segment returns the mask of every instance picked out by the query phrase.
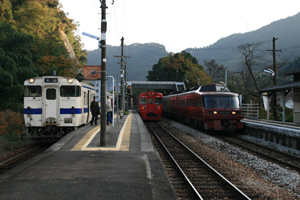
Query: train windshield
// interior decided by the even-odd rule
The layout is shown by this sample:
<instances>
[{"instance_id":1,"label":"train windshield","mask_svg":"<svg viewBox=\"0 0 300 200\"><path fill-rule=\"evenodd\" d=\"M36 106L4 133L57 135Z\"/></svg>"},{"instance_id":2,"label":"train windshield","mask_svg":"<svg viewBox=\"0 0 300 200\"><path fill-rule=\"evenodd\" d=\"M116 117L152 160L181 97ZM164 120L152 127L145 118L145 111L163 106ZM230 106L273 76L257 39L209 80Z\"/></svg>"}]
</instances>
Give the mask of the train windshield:
<instances>
[{"instance_id":1,"label":"train windshield","mask_svg":"<svg viewBox=\"0 0 300 200\"><path fill-rule=\"evenodd\" d=\"M40 86L25 86L25 92L24 96L27 97L41 97L42 95L42 87Z\"/></svg>"},{"instance_id":2,"label":"train windshield","mask_svg":"<svg viewBox=\"0 0 300 200\"><path fill-rule=\"evenodd\" d=\"M79 86L61 86L60 89L60 96L63 97L80 97L81 95L81 87Z\"/></svg>"},{"instance_id":3,"label":"train windshield","mask_svg":"<svg viewBox=\"0 0 300 200\"><path fill-rule=\"evenodd\" d=\"M162 104L162 98L155 98L155 104Z\"/></svg>"},{"instance_id":4,"label":"train windshield","mask_svg":"<svg viewBox=\"0 0 300 200\"><path fill-rule=\"evenodd\" d=\"M147 98L140 98L140 104L147 104Z\"/></svg>"},{"instance_id":5,"label":"train windshield","mask_svg":"<svg viewBox=\"0 0 300 200\"><path fill-rule=\"evenodd\" d=\"M204 103L205 108L239 108L239 101L238 97L232 96L204 96Z\"/></svg>"}]
</instances>

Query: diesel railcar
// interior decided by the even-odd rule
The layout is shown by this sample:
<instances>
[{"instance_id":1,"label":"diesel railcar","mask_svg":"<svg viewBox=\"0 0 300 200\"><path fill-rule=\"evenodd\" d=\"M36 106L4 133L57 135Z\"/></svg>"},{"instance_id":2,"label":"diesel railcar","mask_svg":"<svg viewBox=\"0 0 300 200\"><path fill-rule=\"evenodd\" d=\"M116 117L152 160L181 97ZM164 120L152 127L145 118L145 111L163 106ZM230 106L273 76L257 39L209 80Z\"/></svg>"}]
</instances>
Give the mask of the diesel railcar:
<instances>
[{"instance_id":1,"label":"diesel railcar","mask_svg":"<svg viewBox=\"0 0 300 200\"><path fill-rule=\"evenodd\" d=\"M95 88L93 85L81 82L74 78L70 78L59 76L41 76L25 80L24 85L24 115L25 125L27 129L27 136L33 138L59 138L82 125L88 124L91 119L90 103L95 95Z\"/></svg>"},{"instance_id":2,"label":"diesel railcar","mask_svg":"<svg viewBox=\"0 0 300 200\"><path fill-rule=\"evenodd\" d=\"M139 94L137 101L138 103L138 110L143 120L153 120L155 121L160 120L162 112L162 100L163 96L162 93L156 92L146 92Z\"/></svg>"}]
</instances>

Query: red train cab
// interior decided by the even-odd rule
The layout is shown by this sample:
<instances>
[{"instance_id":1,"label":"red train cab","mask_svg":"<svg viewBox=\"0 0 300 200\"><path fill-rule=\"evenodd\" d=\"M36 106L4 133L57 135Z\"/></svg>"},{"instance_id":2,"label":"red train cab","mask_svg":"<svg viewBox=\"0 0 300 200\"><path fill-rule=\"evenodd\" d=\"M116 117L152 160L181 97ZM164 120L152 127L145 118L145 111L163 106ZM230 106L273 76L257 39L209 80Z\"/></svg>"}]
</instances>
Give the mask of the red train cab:
<instances>
[{"instance_id":1,"label":"red train cab","mask_svg":"<svg viewBox=\"0 0 300 200\"><path fill-rule=\"evenodd\" d=\"M138 109L142 119L145 120L159 120L161 116L163 107L162 104L162 100L163 96L162 93L156 92L143 92L145 93L141 93L138 98Z\"/></svg>"}]
</instances>

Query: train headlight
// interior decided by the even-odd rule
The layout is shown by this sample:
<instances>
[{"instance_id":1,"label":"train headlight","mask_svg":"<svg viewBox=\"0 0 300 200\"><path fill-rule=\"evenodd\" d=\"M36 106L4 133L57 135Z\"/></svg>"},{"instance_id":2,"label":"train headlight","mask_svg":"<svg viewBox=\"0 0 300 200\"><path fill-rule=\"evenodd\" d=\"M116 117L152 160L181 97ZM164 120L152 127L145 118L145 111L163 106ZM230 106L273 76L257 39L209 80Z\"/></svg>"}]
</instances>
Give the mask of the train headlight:
<instances>
[{"instance_id":1,"label":"train headlight","mask_svg":"<svg viewBox=\"0 0 300 200\"><path fill-rule=\"evenodd\" d=\"M73 83L73 79L69 78L71 79L68 79L68 83L71 83L69 84Z\"/></svg>"},{"instance_id":2,"label":"train headlight","mask_svg":"<svg viewBox=\"0 0 300 200\"><path fill-rule=\"evenodd\" d=\"M30 80L29 78L29 81L31 84L35 82L35 79L31 78Z\"/></svg>"},{"instance_id":3,"label":"train headlight","mask_svg":"<svg viewBox=\"0 0 300 200\"><path fill-rule=\"evenodd\" d=\"M234 111L232 111L232 114L235 115L237 113Z\"/></svg>"},{"instance_id":4,"label":"train headlight","mask_svg":"<svg viewBox=\"0 0 300 200\"><path fill-rule=\"evenodd\" d=\"M218 114L218 112L217 111L213 111L213 114Z\"/></svg>"}]
</instances>

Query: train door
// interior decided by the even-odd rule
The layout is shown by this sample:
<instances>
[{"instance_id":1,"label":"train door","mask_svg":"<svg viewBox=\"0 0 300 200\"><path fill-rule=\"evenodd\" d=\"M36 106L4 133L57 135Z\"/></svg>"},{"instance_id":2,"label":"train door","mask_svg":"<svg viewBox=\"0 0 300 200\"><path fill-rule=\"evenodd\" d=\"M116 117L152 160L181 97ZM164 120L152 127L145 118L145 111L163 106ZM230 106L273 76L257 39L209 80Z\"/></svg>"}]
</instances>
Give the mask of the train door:
<instances>
[{"instance_id":1,"label":"train door","mask_svg":"<svg viewBox=\"0 0 300 200\"><path fill-rule=\"evenodd\" d=\"M149 106L148 111L150 113L154 113L155 111L154 97L149 97L148 100L148 105L149 103L148 108Z\"/></svg>"},{"instance_id":2,"label":"train door","mask_svg":"<svg viewBox=\"0 0 300 200\"><path fill-rule=\"evenodd\" d=\"M91 99L90 96L91 98L90 90L88 90L87 97L87 109L88 107L87 112L87 119L86 123L89 123L90 119L89 121L90 115L90 103Z\"/></svg>"},{"instance_id":3,"label":"train door","mask_svg":"<svg viewBox=\"0 0 300 200\"><path fill-rule=\"evenodd\" d=\"M45 122L51 123L55 122L53 121L59 122L58 115L59 114L58 111L58 93L57 88L46 88L45 97L44 111Z\"/></svg>"}]
</instances>

